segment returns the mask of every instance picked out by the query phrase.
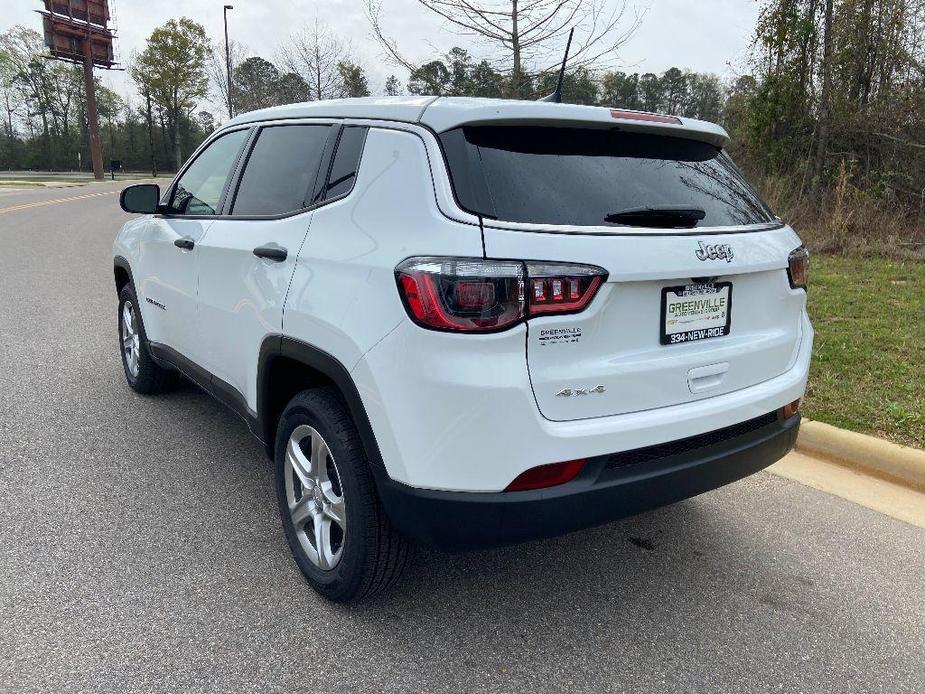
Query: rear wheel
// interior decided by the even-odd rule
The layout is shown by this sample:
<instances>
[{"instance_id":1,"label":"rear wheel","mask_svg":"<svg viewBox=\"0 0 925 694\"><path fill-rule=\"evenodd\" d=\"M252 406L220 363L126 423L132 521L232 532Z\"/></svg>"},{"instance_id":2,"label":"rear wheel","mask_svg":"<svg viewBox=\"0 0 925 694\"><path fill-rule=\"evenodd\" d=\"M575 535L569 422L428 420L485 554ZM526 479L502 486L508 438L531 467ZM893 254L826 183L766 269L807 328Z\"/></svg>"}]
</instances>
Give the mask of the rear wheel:
<instances>
[{"instance_id":1,"label":"rear wheel","mask_svg":"<svg viewBox=\"0 0 925 694\"><path fill-rule=\"evenodd\" d=\"M275 446L277 496L284 531L295 561L312 587L326 598L339 603L366 599L392 584L400 575L408 557L408 543L392 527L381 506L359 437L349 413L336 392L322 388L304 391L292 399L281 417Z\"/></svg>"},{"instance_id":2,"label":"rear wheel","mask_svg":"<svg viewBox=\"0 0 925 694\"><path fill-rule=\"evenodd\" d=\"M127 382L137 392L144 394L153 394L168 390L176 384L179 376L177 372L160 367L151 356L147 338L133 287L129 283L120 292L118 321L121 358Z\"/></svg>"}]
</instances>

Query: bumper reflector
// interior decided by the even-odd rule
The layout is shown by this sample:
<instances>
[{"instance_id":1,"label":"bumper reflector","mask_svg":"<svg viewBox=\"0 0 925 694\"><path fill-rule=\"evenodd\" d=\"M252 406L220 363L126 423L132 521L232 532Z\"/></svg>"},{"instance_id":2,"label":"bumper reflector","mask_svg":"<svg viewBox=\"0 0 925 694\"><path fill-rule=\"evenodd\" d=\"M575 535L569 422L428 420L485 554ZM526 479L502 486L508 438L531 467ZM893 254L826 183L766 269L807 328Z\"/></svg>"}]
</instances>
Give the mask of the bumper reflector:
<instances>
[{"instance_id":1,"label":"bumper reflector","mask_svg":"<svg viewBox=\"0 0 925 694\"><path fill-rule=\"evenodd\" d=\"M508 485L505 491L521 491L551 487L569 482L577 476L583 468L586 461L582 459L571 461L542 465L524 471Z\"/></svg>"}]
</instances>

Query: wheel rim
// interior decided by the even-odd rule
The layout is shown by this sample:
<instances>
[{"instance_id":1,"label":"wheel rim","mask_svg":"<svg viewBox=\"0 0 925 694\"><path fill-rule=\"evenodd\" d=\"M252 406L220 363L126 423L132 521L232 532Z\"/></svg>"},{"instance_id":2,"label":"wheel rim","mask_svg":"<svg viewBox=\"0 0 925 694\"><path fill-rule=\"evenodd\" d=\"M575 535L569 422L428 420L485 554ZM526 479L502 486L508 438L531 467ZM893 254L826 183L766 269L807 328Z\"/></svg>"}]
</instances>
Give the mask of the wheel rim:
<instances>
[{"instance_id":1,"label":"wheel rim","mask_svg":"<svg viewBox=\"0 0 925 694\"><path fill-rule=\"evenodd\" d=\"M285 457L285 474L286 498L291 521L300 544L314 565L323 570L332 570L341 559L346 535L345 503L339 473L328 446L321 435L312 426L300 425L292 433L288 442Z\"/></svg>"},{"instance_id":2,"label":"wheel rim","mask_svg":"<svg viewBox=\"0 0 925 694\"><path fill-rule=\"evenodd\" d=\"M126 368L133 379L137 377L139 368L140 338L135 310L131 301L125 301L122 309L121 332L123 356Z\"/></svg>"}]
</instances>

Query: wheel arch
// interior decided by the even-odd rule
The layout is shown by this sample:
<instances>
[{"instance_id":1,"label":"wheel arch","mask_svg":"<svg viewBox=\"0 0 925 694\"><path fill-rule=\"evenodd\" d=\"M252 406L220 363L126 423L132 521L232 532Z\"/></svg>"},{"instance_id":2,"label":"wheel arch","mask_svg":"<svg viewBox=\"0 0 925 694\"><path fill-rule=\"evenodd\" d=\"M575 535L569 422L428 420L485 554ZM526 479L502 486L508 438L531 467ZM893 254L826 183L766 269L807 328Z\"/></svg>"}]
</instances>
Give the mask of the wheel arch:
<instances>
[{"instance_id":1,"label":"wheel arch","mask_svg":"<svg viewBox=\"0 0 925 694\"><path fill-rule=\"evenodd\" d=\"M134 285L131 269L128 260L121 256L114 257L114 274L115 284L117 295L128 284Z\"/></svg>"},{"instance_id":2,"label":"wheel arch","mask_svg":"<svg viewBox=\"0 0 925 694\"><path fill-rule=\"evenodd\" d=\"M265 338L260 351L257 381L257 416L260 435L269 457L273 458L277 424L286 405L296 393L311 387L331 387L337 391L346 405L356 426L368 460L379 470L383 468L382 456L359 392L349 371L336 357L310 344L290 337L276 335Z\"/></svg>"}]
</instances>

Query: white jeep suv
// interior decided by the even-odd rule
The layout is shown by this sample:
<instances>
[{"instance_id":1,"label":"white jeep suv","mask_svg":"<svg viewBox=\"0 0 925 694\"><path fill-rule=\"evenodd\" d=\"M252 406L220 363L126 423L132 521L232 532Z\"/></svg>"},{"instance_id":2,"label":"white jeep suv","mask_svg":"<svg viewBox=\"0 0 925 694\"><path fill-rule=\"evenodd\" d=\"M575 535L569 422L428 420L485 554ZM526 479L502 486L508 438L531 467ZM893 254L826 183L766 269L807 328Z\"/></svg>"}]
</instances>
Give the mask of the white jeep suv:
<instances>
[{"instance_id":1,"label":"white jeep suv","mask_svg":"<svg viewBox=\"0 0 925 694\"><path fill-rule=\"evenodd\" d=\"M409 539L451 549L470 549L541 538L600 524L709 490L763 469L792 449L814 336L806 311L807 254L797 235L766 207L723 151L728 135L717 125L664 115L553 103L422 97L311 102L243 114L209 137L163 194L154 184L128 187L120 197L124 210L144 215L125 224L114 245L121 353L128 382L140 394L162 391L182 373L241 416L274 460L282 525L298 566L315 589L334 601L363 598L395 580L406 560Z\"/></svg>"}]
</instances>

